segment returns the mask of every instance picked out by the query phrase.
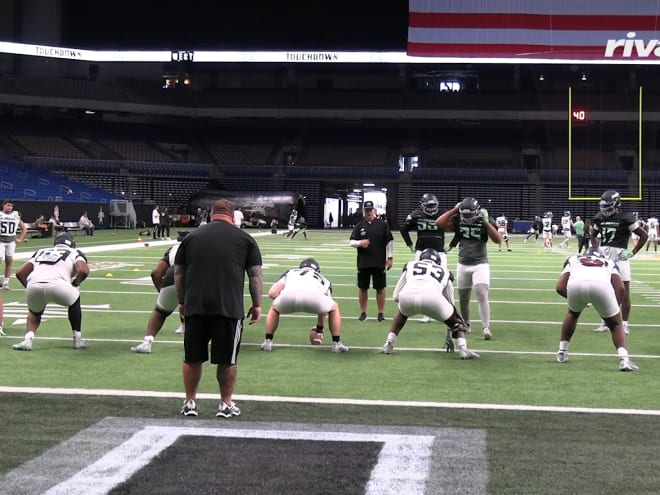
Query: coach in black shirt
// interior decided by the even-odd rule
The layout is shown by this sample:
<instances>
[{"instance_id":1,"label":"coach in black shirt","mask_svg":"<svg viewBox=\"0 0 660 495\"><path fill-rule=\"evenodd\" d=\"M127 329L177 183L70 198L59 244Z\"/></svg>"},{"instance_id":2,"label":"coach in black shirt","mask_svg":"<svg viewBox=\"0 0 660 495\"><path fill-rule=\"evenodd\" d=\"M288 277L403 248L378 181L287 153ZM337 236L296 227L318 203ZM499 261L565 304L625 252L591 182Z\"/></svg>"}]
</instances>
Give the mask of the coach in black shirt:
<instances>
[{"instance_id":1,"label":"coach in black shirt","mask_svg":"<svg viewBox=\"0 0 660 495\"><path fill-rule=\"evenodd\" d=\"M252 236L234 226L233 219L234 204L227 200L218 200L213 205L210 222L187 235L182 241L175 258L175 282L181 314L185 316L183 379L186 397L181 413L187 416L197 416L196 395L202 372L202 364L209 359L208 345L211 341L211 363L217 364L217 379L219 384L221 400L216 416L227 417L240 415L240 410L232 401L237 371L236 366L242 334L244 314L244 279L247 272L252 305L247 312L251 325L260 319L263 283L261 254L258 245Z\"/></svg>"},{"instance_id":2,"label":"coach in black shirt","mask_svg":"<svg viewBox=\"0 0 660 495\"><path fill-rule=\"evenodd\" d=\"M386 270L391 269L393 262L393 237L388 224L384 221L376 217L376 212L372 201L365 201L363 207L365 218L356 225L350 237L350 246L357 248L357 266L358 270L357 281L359 292L360 315L358 320L363 321L367 319L368 290L372 279L373 287L376 291L376 300L378 311L378 322L384 321L386 277Z\"/></svg>"}]
</instances>

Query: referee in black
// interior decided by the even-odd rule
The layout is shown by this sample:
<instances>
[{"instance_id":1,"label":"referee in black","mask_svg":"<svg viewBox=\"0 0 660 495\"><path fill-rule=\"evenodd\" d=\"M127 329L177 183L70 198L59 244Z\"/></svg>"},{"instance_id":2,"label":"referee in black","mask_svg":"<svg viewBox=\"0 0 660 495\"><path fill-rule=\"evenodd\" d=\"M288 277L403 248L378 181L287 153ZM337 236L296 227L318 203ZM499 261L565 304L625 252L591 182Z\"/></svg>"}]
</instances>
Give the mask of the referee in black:
<instances>
[{"instance_id":1,"label":"referee in black","mask_svg":"<svg viewBox=\"0 0 660 495\"><path fill-rule=\"evenodd\" d=\"M216 416L227 418L240 415L241 411L232 400L237 372L237 356L239 352L245 315L244 308L244 280L247 272L249 290L252 304L247 313L250 325L259 320L261 313L261 302L263 289L262 258L258 245L252 236L234 226L233 218L234 206L229 200L221 199L213 204L210 221L189 234L181 242L175 258L175 283L180 313L185 316L183 379L186 398L181 413L186 416L197 416L196 397L202 374L202 364L209 359L209 342L211 343L210 362L217 365L216 375L220 390L220 403Z\"/></svg>"},{"instance_id":2,"label":"referee in black","mask_svg":"<svg viewBox=\"0 0 660 495\"><path fill-rule=\"evenodd\" d=\"M364 217L355 227L350 236L350 246L357 249L357 282L359 298L360 312L359 321L365 321L367 317L368 289L372 280L373 287L376 291L376 300L378 311L377 319L380 323L385 320L384 313L386 296L385 292L386 284L386 271L392 268L393 260L393 236L388 224L376 216L376 211L372 201L365 201L363 205Z\"/></svg>"}]
</instances>

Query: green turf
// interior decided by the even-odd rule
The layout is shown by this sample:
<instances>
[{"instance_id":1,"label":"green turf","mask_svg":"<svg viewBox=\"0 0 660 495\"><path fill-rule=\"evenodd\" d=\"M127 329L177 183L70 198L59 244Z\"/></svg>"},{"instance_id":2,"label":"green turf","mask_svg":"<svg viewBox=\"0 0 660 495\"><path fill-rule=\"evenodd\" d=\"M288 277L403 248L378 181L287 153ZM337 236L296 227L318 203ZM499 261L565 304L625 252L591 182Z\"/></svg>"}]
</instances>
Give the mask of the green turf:
<instances>
[{"instance_id":1,"label":"green turf","mask_svg":"<svg viewBox=\"0 0 660 495\"><path fill-rule=\"evenodd\" d=\"M657 315L660 263L654 256L633 259L633 311L631 321L630 351L641 368L640 373L621 374L609 335L591 332L599 320L592 309L585 311L570 349L570 361L562 366L555 362L561 320L567 307L553 289L568 250L543 251L537 243L523 244L520 236L512 239L513 252L500 252L490 244L493 341L482 340L476 303L472 304L473 331L468 337L470 347L481 353L481 360L463 362L442 350L444 326L410 320L402 332L391 356L380 352L391 322L377 323L373 292L369 304L369 320L360 323L355 284L355 250L348 246L349 231L311 231L308 240L266 234L257 238L264 256L265 291L285 271L305 257L314 255L333 284L343 317L342 340L353 349L347 354L330 353L328 332L325 346L310 347L307 334L315 319L312 315L282 316L272 354L260 351L265 319L245 328L236 394L403 401L660 410L656 379L660 370ZM656 416L597 415L457 409L243 402L244 419L340 423L477 427L487 429L491 493L655 493L659 484L653 447L657 442ZM156 296L148 275L166 247L146 246L136 243L138 231L116 230L76 236L80 248L127 241L127 250L87 254L94 272L82 287L84 334L91 348L73 352L65 312L47 314L30 353L12 351L10 345L22 338L24 311L24 292L13 279L11 292L4 292L6 337L0 340L1 384L5 386L132 390L182 393L181 373L182 337L172 331L179 325L175 316L168 319L149 356L130 353L129 347L140 341ZM2 394L1 418L10 455L0 457L0 471L6 471L104 416L176 417L179 399L32 396ZM396 233L395 266L388 274L389 296L403 264L412 257ZM207 365L199 392L217 394L217 386L212 368ZM26 253L50 241L33 239L17 251ZM386 317L391 318L396 306L388 299ZM456 252L449 254L450 268L456 265ZM264 317L270 301L264 297Z\"/></svg>"}]
</instances>

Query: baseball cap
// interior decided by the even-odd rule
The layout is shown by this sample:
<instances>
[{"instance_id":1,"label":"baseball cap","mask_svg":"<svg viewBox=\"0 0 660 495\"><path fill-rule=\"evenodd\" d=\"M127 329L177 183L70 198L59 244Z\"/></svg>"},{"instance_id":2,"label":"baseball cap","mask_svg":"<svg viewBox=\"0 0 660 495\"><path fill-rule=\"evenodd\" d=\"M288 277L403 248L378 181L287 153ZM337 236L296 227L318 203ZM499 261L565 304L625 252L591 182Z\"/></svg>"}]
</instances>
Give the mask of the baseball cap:
<instances>
[{"instance_id":1,"label":"baseball cap","mask_svg":"<svg viewBox=\"0 0 660 495\"><path fill-rule=\"evenodd\" d=\"M365 201L363 205L363 208L366 209L373 209L374 207L373 201Z\"/></svg>"}]
</instances>

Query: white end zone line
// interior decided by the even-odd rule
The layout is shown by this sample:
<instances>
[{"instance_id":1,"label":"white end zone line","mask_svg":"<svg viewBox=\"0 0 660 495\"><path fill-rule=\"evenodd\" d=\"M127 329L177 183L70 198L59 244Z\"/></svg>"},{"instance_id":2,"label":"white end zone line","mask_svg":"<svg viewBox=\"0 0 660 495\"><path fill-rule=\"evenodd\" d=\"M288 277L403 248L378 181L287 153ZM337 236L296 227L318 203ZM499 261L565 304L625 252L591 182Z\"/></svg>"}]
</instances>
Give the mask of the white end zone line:
<instances>
[{"instance_id":1,"label":"white end zone line","mask_svg":"<svg viewBox=\"0 0 660 495\"><path fill-rule=\"evenodd\" d=\"M234 395L237 401L275 402L311 404L349 405L399 407L418 407L454 409L468 409L506 411L550 412L575 413L608 414L650 416L660 416L660 410L573 407L553 406L514 405L504 404L435 402L429 401L398 401L333 398L314 398L252 395ZM42 394L63 395L130 397L174 398L183 400L183 394L179 392L170 392L127 390L29 387L18 387L0 386L0 393ZM202 393L197 395L198 399L218 400L217 394Z\"/></svg>"}]
</instances>

